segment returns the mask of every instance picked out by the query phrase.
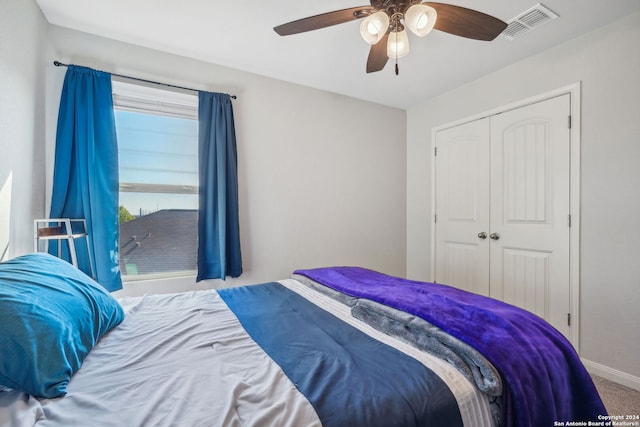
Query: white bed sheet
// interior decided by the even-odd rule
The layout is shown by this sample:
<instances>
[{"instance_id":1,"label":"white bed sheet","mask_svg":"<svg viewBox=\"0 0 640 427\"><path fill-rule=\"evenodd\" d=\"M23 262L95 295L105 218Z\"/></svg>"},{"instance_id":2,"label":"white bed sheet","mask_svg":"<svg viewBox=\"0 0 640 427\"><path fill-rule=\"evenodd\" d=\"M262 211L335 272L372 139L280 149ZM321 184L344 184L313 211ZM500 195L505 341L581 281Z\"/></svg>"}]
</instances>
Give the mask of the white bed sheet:
<instances>
[{"instance_id":1,"label":"white bed sheet","mask_svg":"<svg viewBox=\"0 0 640 427\"><path fill-rule=\"evenodd\" d=\"M282 371L243 329L234 315L214 290L174 294L154 295L120 300L127 316L122 323L101 339L69 383L67 395L60 399L38 400L16 391L0 393L0 426L72 427L77 426L225 426L294 426L315 427L321 424L312 406L298 391ZM491 417L487 398L456 370L446 363L370 327L351 316L348 307L308 288L290 278L280 283L376 339L393 346L415 358L441 376L456 397L465 426L491 427Z\"/></svg>"},{"instance_id":2,"label":"white bed sheet","mask_svg":"<svg viewBox=\"0 0 640 427\"><path fill-rule=\"evenodd\" d=\"M67 396L41 401L41 408L32 410L37 419L31 420L39 427L140 426L321 426L314 409L297 390L280 369L245 332L236 318L214 290L165 295L156 295L120 300L126 313L125 320L98 343L69 383ZM20 425L34 425L27 420Z\"/></svg>"}]
</instances>

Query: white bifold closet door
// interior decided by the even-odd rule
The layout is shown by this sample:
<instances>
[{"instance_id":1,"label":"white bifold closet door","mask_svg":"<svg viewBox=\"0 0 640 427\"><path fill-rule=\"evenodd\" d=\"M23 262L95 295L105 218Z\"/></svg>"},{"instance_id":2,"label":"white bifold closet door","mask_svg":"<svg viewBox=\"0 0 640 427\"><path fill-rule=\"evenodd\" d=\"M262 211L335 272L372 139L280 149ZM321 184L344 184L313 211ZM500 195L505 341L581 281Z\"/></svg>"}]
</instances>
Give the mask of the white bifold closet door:
<instances>
[{"instance_id":1,"label":"white bifold closet door","mask_svg":"<svg viewBox=\"0 0 640 427\"><path fill-rule=\"evenodd\" d=\"M570 94L554 98L436 132L436 168L435 281L496 298L531 311L548 321L569 338L570 332L568 317L570 310L569 246L570 238L569 197L570 133L568 118L570 114Z\"/></svg>"}]
</instances>

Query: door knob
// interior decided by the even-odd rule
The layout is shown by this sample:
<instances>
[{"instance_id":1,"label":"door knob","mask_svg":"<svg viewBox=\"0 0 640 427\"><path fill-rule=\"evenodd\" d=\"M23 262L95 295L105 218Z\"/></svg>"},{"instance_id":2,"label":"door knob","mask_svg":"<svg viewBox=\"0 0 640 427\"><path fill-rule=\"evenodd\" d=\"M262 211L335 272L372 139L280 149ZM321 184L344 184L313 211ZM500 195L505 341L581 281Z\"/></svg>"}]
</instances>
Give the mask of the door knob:
<instances>
[{"instance_id":1,"label":"door knob","mask_svg":"<svg viewBox=\"0 0 640 427\"><path fill-rule=\"evenodd\" d=\"M485 239L487 238L487 233L485 232L481 232L477 234L477 237L484 240Z\"/></svg>"},{"instance_id":2,"label":"door knob","mask_svg":"<svg viewBox=\"0 0 640 427\"><path fill-rule=\"evenodd\" d=\"M488 236L493 240L499 240L500 238L500 237L499 233L494 233L496 232L492 233Z\"/></svg>"}]
</instances>

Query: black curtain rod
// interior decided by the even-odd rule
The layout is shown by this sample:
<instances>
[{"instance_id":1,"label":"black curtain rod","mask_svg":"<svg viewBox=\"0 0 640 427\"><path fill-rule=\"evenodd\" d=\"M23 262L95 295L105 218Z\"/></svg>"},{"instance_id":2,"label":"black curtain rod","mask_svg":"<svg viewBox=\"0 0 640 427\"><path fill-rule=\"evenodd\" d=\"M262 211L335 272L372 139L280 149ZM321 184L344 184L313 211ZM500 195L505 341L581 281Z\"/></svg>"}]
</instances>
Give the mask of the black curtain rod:
<instances>
[{"instance_id":1,"label":"black curtain rod","mask_svg":"<svg viewBox=\"0 0 640 427\"><path fill-rule=\"evenodd\" d=\"M148 83L165 86L190 91L198 92L201 90L191 88L164 83L151 80L144 79L130 76L118 74L108 72L113 76L115 76L132 80ZM56 66L61 66L68 67L69 64L62 63L56 60L52 63ZM230 95L230 98L237 99L236 95Z\"/></svg>"}]
</instances>

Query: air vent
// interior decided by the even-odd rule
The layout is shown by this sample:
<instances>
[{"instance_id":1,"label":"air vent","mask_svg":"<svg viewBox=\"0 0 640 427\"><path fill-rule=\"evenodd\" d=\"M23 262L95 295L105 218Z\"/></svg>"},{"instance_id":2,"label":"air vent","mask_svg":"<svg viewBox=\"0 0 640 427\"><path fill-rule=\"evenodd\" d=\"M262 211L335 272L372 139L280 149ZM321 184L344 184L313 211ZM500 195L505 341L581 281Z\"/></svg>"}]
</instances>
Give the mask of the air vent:
<instances>
[{"instance_id":1,"label":"air vent","mask_svg":"<svg viewBox=\"0 0 640 427\"><path fill-rule=\"evenodd\" d=\"M508 27L500 34L508 39L513 40L522 36L559 17L558 15L543 5L542 4L538 4L520 15L508 22Z\"/></svg>"}]
</instances>

